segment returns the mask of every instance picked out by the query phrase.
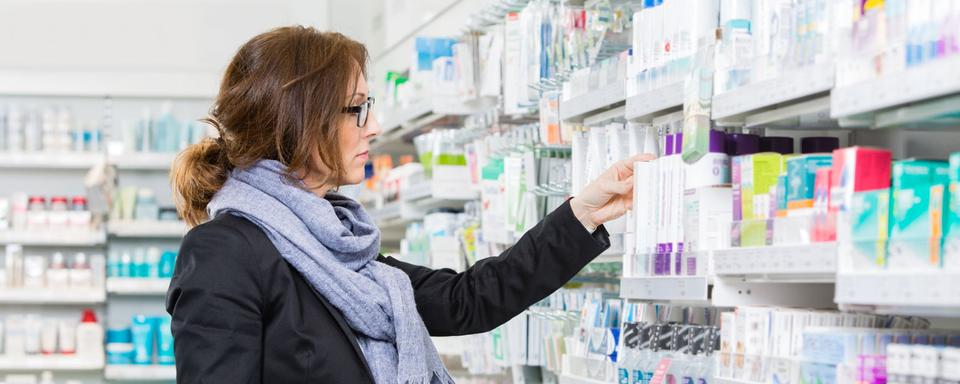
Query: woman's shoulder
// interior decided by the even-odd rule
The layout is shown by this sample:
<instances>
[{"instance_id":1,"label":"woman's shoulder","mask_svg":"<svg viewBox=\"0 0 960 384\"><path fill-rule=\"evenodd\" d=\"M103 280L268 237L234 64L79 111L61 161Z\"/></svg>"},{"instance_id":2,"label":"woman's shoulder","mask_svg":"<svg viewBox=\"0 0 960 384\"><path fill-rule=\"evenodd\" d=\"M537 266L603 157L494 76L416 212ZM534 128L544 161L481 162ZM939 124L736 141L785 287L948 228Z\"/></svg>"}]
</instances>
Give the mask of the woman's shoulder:
<instances>
[{"instance_id":1,"label":"woman's shoulder","mask_svg":"<svg viewBox=\"0 0 960 384\"><path fill-rule=\"evenodd\" d=\"M239 259L251 262L251 266L261 265L265 257L278 254L269 239L257 225L246 219L232 214L221 214L215 218L193 228L184 237L181 247L181 254L187 256L211 258L225 257L235 262Z\"/></svg>"}]
</instances>

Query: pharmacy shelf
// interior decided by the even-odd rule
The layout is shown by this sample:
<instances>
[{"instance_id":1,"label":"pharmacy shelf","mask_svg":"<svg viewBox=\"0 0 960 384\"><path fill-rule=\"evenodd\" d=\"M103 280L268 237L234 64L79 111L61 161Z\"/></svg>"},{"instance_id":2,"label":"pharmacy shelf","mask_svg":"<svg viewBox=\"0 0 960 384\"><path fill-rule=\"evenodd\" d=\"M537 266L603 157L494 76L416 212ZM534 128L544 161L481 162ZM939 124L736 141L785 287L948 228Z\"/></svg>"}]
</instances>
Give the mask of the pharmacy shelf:
<instances>
[{"instance_id":1,"label":"pharmacy shelf","mask_svg":"<svg viewBox=\"0 0 960 384\"><path fill-rule=\"evenodd\" d=\"M938 317L960 317L960 276L960 272L934 271L895 272L886 271L845 273L838 273L836 285L836 301L842 308L851 310L868 309L879 313L912 315Z\"/></svg>"},{"instance_id":2,"label":"pharmacy shelf","mask_svg":"<svg viewBox=\"0 0 960 384\"><path fill-rule=\"evenodd\" d=\"M17 153L4 152L0 154L0 169L21 169L36 170L40 169L53 170L88 170L104 159L103 154L93 153Z\"/></svg>"},{"instance_id":3,"label":"pharmacy shelf","mask_svg":"<svg viewBox=\"0 0 960 384\"><path fill-rule=\"evenodd\" d=\"M714 120L733 121L741 121L748 115L779 107L783 104L792 102L829 91L834 85L835 74L834 67L831 63L824 63L785 72L778 77L743 86L714 96L712 106L712 116Z\"/></svg>"},{"instance_id":4,"label":"pharmacy shelf","mask_svg":"<svg viewBox=\"0 0 960 384\"><path fill-rule=\"evenodd\" d=\"M640 121L647 122L656 116L677 110L683 107L683 97L684 90L683 82L679 82L656 90L628 97L626 100L625 119L633 121Z\"/></svg>"},{"instance_id":5,"label":"pharmacy shelf","mask_svg":"<svg viewBox=\"0 0 960 384\"><path fill-rule=\"evenodd\" d=\"M104 369L104 363L103 356L86 359L73 356L34 356L14 357L2 356L0 359L0 371L5 372L53 371L98 371Z\"/></svg>"},{"instance_id":6,"label":"pharmacy shelf","mask_svg":"<svg viewBox=\"0 0 960 384\"><path fill-rule=\"evenodd\" d=\"M61 246L67 246L88 247L105 245L106 241L106 235L104 231L98 230L83 230L79 231L73 230L54 231L50 230L39 231L21 230L16 230L12 231L0 231L0 244L19 244L25 246L48 246L52 247Z\"/></svg>"},{"instance_id":7,"label":"pharmacy shelf","mask_svg":"<svg viewBox=\"0 0 960 384\"><path fill-rule=\"evenodd\" d=\"M402 232L409 223L422 219L429 210L437 208L445 208L462 209L465 203L479 198L479 193L476 189L464 188L451 188L436 184L429 181L425 181L414 185L401 191L400 198L396 201L384 204L381 208L371 210L370 215L378 226L383 232Z\"/></svg>"},{"instance_id":8,"label":"pharmacy shelf","mask_svg":"<svg viewBox=\"0 0 960 384\"><path fill-rule=\"evenodd\" d=\"M764 384L761 382L757 382L746 380L729 378L719 377L714 377L713 382L717 384Z\"/></svg>"},{"instance_id":9,"label":"pharmacy shelf","mask_svg":"<svg viewBox=\"0 0 960 384\"><path fill-rule=\"evenodd\" d=\"M561 384L614 384L614 382L610 382L588 378L565 374L559 374L558 377L558 383Z\"/></svg>"},{"instance_id":10,"label":"pharmacy shelf","mask_svg":"<svg viewBox=\"0 0 960 384\"><path fill-rule=\"evenodd\" d=\"M423 202L428 203L459 202L459 204L451 203L451 205L458 205L462 207L462 202L479 199L479 191L472 189L459 187L453 188L430 182L421 182L401 192L401 199L406 202Z\"/></svg>"},{"instance_id":11,"label":"pharmacy shelf","mask_svg":"<svg viewBox=\"0 0 960 384\"><path fill-rule=\"evenodd\" d=\"M122 220L118 221L109 221L107 226L109 235L122 238L178 238L182 237L187 233L188 229L185 223L181 221L138 220Z\"/></svg>"},{"instance_id":12,"label":"pharmacy shelf","mask_svg":"<svg viewBox=\"0 0 960 384\"><path fill-rule=\"evenodd\" d=\"M178 153L128 153L119 155L111 155L109 159L111 163L116 165L119 170L140 171L169 171Z\"/></svg>"},{"instance_id":13,"label":"pharmacy shelf","mask_svg":"<svg viewBox=\"0 0 960 384\"><path fill-rule=\"evenodd\" d=\"M710 280L707 276L651 276L649 277L626 277L621 280L621 288L620 297L627 299L660 302L696 302L701 303L709 301L708 287Z\"/></svg>"},{"instance_id":14,"label":"pharmacy shelf","mask_svg":"<svg viewBox=\"0 0 960 384\"><path fill-rule=\"evenodd\" d=\"M608 109L614 108L625 102L625 82L616 82L606 86L560 102L559 114L562 121L580 121L586 116Z\"/></svg>"},{"instance_id":15,"label":"pharmacy shelf","mask_svg":"<svg viewBox=\"0 0 960 384\"><path fill-rule=\"evenodd\" d=\"M104 290L82 289L46 289L6 288L0 290L0 304L46 305L87 305L100 304L106 302L106 294Z\"/></svg>"},{"instance_id":16,"label":"pharmacy shelf","mask_svg":"<svg viewBox=\"0 0 960 384\"><path fill-rule=\"evenodd\" d=\"M711 293L711 305L717 307L760 306L776 306L829 309L835 307L834 298L835 294L834 283L830 282L802 281L757 281L739 277L714 277Z\"/></svg>"},{"instance_id":17,"label":"pharmacy shelf","mask_svg":"<svg viewBox=\"0 0 960 384\"><path fill-rule=\"evenodd\" d=\"M165 295L170 285L170 279L138 278L108 278L106 282L106 289L108 293L120 295L143 296Z\"/></svg>"},{"instance_id":18,"label":"pharmacy shelf","mask_svg":"<svg viewBox=\"0 0 960 384\"><path fill-rule=\"evenodd\" d=\"M957 68L960 68L960 55L949 58L936 60L901 72L887 74L875 79L866 80L855 84L836 87L832 92L831 115L836 118L849 117L882 110L905 104L937 97L960 93L960 76L957 76Z\"/></svg>"},{"instance_id":19,"label":"pharmacy shelf","mask_svg":"<svg viewBox=\"0 0 960 384\"><path fill-rule=\"evenodd\" d=\"M105 379L110 380L141 381L171 381L176 380L176 367L173 365L118 365L108 364L104 371Z\"/></svg>"},{"instance_id":20,"label":"pharmacy shelf","mask_svg":"<svg viewBox=\"0 0 960 384\"><path fill-rule=\"evenodd\" d=\"M829 282L834 280L837 263L837 243L816 243L812 244L723 249L715 251L713 255L713 271L716 276L746 276L754 280L760 280L810 282Z\"/></svg>"},{"instance_id":21,"label":"pharmacy shelf","mask_svg":"<svg viewBox=\"0 0 960 384\"><path fill-rule=\"evenodd\" d=\"M422 99L408 106L395 108L384 111L380 123L382 130L382 134L371 143L371 150L378 151L402 145L404 137L451 116L458 117L466 116L494 108L496 104L496 99L487 97L468 101L463 101L453 97L434 97Z\"/></svg>"}]
</instances>

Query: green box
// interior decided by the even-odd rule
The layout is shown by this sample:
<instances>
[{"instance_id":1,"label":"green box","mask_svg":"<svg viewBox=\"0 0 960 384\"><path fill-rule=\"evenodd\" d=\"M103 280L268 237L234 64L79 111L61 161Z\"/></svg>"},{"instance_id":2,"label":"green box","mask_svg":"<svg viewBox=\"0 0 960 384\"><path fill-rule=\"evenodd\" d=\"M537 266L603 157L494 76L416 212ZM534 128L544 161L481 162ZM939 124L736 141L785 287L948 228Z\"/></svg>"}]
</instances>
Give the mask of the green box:
<instances>
[{"instance_id":1,"label":"green box","mask_svg":"<svg viewBox=\"0 0 960 384\"><path fill-rule=\"evenodd\" d=\"M832 154L823 155L821 154L809 154L807 155L791 156L786 159L787 189L787 205L789 210L808 208L813 208L813 203L815 182L817 169L823 167L832 167Z\"/></svg>"}]
</instances>

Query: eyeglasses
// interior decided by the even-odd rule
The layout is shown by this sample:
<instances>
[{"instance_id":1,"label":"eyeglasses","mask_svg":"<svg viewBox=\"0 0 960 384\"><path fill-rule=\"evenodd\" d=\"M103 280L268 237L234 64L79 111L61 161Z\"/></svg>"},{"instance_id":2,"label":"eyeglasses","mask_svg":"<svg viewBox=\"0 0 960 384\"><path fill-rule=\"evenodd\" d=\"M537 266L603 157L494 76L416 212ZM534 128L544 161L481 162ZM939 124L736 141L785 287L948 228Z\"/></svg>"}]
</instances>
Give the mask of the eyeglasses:
<instances>
[{"instance_id":1,"label":"eyeglasses","mask_svg":"<svg viewBox=\"0 0 960 384\"><path fill-rule=\"evenodd\" d=\"M353 114L357 114L357 127L365 127L368 119L369 113L375 103L375 99L372 97L368 97L364 102L359 105L355 106L346 107L343 109L343 113Z\"/></svg>"}]
</instances>

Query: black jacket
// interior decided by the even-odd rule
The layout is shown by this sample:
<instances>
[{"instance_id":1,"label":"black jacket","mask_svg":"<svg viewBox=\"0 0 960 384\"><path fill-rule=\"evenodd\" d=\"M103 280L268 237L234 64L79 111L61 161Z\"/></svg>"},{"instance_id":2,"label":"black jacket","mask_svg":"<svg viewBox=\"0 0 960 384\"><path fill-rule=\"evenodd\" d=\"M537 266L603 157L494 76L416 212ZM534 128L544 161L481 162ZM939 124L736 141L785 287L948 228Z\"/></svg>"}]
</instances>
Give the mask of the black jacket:
<instances>
[{"instance_id":1,"label":"black jacket","mask_svg":"<svg viewBox=\"0 0 960 384\"><path fill-rule=\"evenodd\" d=\"M313 289L295 269L284 260L263 232L253 223L232 215L220 216L191 230L184 238L167 298L167 311L172 315L178 383L370 383L372 379L355 337L338 311ZM499 326L560 287L610 245L602 227L591 236L573 216L569 203L565 203L498 257L481 260L461 274L448 269L434 270L381 256L377 260L407 272L413 285L418 311L432 336L460 335L484 332Z\"/></svg>"}]
</instances>

